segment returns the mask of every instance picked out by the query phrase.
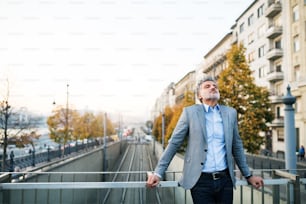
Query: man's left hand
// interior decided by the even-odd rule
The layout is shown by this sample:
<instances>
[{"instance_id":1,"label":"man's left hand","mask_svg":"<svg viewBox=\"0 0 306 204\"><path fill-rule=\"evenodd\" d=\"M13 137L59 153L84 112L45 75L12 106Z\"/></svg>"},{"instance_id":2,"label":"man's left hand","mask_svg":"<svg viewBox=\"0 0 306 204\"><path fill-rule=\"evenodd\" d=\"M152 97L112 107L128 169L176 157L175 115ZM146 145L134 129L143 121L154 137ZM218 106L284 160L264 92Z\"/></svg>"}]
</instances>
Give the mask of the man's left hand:
<instances>
[{"instance_id":1,"label":"man's left hand","mask_svg":"<svg viewBox=\"0 0 306 204\"><path fill-rule=\"evenodd\" d=\"M258 189L264 185L263 179L261 177L257 176L252 176L246 180L251 184L251 185L257 189Z\"/></svg>"}]
</instances>

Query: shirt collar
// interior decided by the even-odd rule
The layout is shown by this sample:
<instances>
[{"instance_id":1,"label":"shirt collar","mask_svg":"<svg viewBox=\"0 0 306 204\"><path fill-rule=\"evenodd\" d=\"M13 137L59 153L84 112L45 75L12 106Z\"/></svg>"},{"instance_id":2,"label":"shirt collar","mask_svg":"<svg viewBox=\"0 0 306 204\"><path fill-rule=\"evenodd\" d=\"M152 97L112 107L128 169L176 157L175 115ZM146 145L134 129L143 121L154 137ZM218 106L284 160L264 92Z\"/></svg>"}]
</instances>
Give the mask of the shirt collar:
<instances>
[{"instance_id":1,"label":"shirt collar","mask_svg":"<svg viewBox=\"0 0 306 204\"><path fill-rule=\"evenodd\" d=\"M205 112L208 112L210 107L212 109L220 110L220 108L219 104L215 104L217 105L215 107L211 107L208 105L204 103L203 105L204 105Z\"/></svg>"}]
</instances>

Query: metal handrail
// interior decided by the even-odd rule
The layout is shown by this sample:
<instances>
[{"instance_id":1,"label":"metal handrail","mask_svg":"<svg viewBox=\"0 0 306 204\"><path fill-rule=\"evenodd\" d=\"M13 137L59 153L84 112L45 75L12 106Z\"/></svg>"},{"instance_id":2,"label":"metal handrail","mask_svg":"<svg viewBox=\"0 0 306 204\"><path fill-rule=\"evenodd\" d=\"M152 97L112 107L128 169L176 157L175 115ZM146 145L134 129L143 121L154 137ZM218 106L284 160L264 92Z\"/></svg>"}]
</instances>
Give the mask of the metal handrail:
<instances>
[{"instance_id":1,"label":"metal handrail","mask_svg":"<svg viewBox=\"0 0 306 204\"><path fill-rule=\"evenodd\" d=\"M35 183L37 182L27 183L0 183L0 190L27 189L98 189L121 188L146 188L146 181L140 181L138 182L43 182ZM290 179L285 179L279 178L281 179L264 179L264 185L282 185L290 183ZM157 187L160 188L179 187L178 181L161 181ZM237 180L236 183L237 186L245 186L250 185L244 180Z\"/></svg>"}]
</instances>

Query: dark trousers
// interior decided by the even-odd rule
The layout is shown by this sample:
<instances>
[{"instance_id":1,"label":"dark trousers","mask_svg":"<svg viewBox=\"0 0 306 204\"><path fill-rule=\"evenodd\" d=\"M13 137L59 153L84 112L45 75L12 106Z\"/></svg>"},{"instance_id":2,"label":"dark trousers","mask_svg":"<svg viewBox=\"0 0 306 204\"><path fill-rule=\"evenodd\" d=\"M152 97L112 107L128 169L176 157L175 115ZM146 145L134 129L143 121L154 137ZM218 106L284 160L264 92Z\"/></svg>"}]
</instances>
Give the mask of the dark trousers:
<instances>
[{"instance_id":1,"label":"dark trousers","mask_svg":"<svg viewBox=\"0 0 306 204\"><path fill-rule=\"evenodd\" d=\"M214 180L211 176L202 173L201 176L195 185L191 190L192 199L194 204L232 204L233 202L233 184L231 179L229 175L228 174L219 178L219 179Z\"/></svg>"}]
</instances>

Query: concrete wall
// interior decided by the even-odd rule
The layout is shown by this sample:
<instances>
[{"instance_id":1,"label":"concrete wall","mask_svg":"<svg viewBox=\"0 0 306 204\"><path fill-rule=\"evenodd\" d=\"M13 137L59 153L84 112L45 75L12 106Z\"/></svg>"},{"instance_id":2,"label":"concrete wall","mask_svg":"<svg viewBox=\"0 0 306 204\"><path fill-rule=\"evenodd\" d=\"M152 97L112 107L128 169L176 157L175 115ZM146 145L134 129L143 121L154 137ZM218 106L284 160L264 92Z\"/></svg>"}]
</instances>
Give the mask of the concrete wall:
<instances>
[{"instance_id":1,"label":"concrete wall","mask_svg":"<svg viewBox=\"0 0 306 204\"><path fill-rule=\"evenodd\" d=\"M103 177L101 173L103 169L103 157L104 149L102 147L72 158L65 158L42 169L41 172L51 172L53 173L44 174L29 176L26 180L26 182L95 182L102 181ZM72 203L76 204L91 203L96 200L102 190L92 189L79 189L75 190L69 189L57 189L51 190L41 189L39 190L12 190L4 192L0 192L0 203L16 204L33 203L51 203L49 204L58 203ZM108 145L106 149L107 171L111 171L117 159L126 148L126 142L121 143L117 142ZM58 174L55 172L62 172ZM92 172L94 173L87 173Z\"/></svg>"}]
</instances>

